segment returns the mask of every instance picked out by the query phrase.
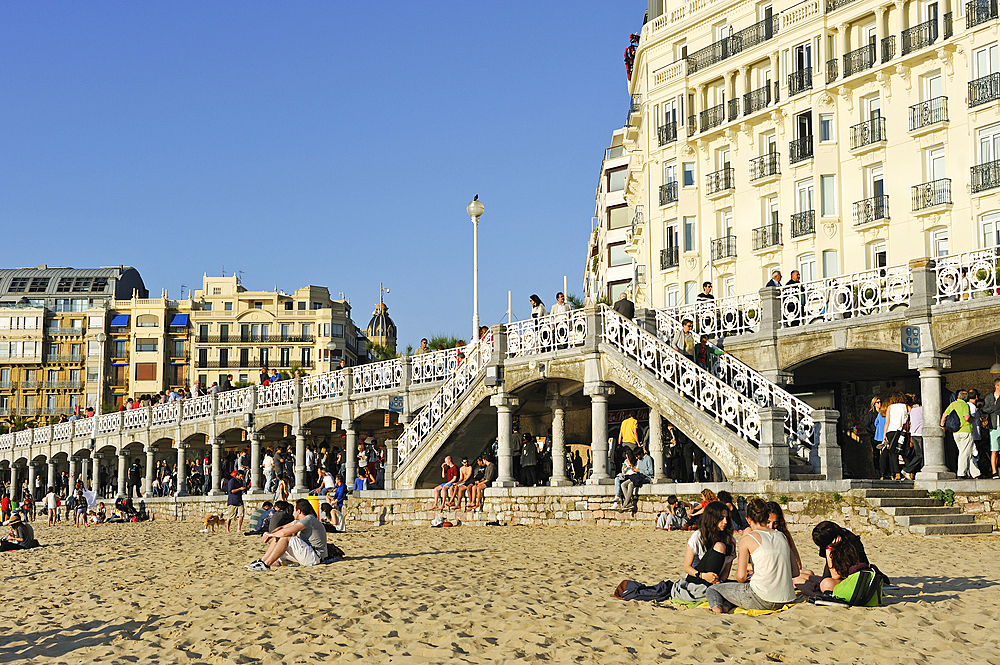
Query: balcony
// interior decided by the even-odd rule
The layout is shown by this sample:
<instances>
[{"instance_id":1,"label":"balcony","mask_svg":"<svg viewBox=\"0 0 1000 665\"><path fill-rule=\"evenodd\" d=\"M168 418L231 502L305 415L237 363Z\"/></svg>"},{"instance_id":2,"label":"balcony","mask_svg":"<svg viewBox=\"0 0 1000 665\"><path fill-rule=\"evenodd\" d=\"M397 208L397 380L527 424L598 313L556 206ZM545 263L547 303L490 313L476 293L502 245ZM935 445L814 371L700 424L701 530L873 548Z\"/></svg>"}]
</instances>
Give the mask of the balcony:
<instances>
[{"instance_id":1,"label":"balcony","mask_svg":"<svg viewBox=\"0 0 1000 665\"><path fill-rule=\"evenodd\" d=\"M728 121L731 122L735 120L739 117L739 98L735 98L727 101L728 115Z\"/></svg>"},{"instance_id":2,"label":"balcony","mask_svg":"<svg viewBox=\"0 0 1000 665\"><path fill-rule=\"evenodd\" d=\"M856 150L861 151L877 147L881 143L886 141L885 119L880 116L850 127L851 151Z\"/></svg>"},{"instance_id":3,"label":"balcony","mask_svg":"<svg viewBox=\"0 0 1000 665\"><path fill-rule=\"evenodd\" d=\"M697 130L697 117L694 115L689 115L687 121L687 136L690 137L694 135Z\"/></svg>"},{"instance_id":4,"label":"balcony","mask_svg":"<svg viewBox=\"0 0 1000 665\"><path fill-rule=\"evenodd\" d=\"M217 335L199 336L197 340L200 344L211 343L233 344L288 343L308 343L314 341L314 335L235 335L231 334L225 336Z\"/></svg>"},{"instance_id":5,"label":"balcony","mask_svg":"<svg viewBox=\"0 0 1000 665\"><path fill-rule=\"evenodd\" d=\"M826 0L826 13L830 13L853 2L855 0Z\"/></svg>"},{"instance_id":6,"label":"balcony","mask_svg":"<svg viewBox=\"0 0 1000 665\"><path fill-rule=\"evenodd\" d=\"M815 210L810 210L792 214L790 219L791 225L791 238L797 238L814 234L815 232Z\"/></svg>"},{"instance_id":7,"label":"balcony","mask_svg":"<svg viewBox=\"0 0 1000 665\"><path fill-rule=\"evenodd\" d=\"M82 327L51 327L46 329L47 334L52 335L82 335L84 331Z\"/></svg>"},{"instance_id":8,"label":"balcony","mask_svg":"<svg viewBox=\"0 0 1000 665\"><path fill-rule=\"evenodd\" d=\"M42 382L38 381L19 381L19 387L23 390L36 390L40 388Z\"/></svg>"},{"instance_id":9,"label":"balcony","mask_svg":"<svg viewBox=\"0 0 1000 665\"><path fill-rule=\"evenodd\" d=\"M974 0L966 4L966 22L967 30L997 18L998 12L997 0Z\"/></svg>"},{"instance_id":10,"label":"balcony","mask_svg":"<svg viewBox=\"0 0 1000 665\"><path fill-rule=\"evenodd\" d=\"M889 221L889 197L884 195L861 200L854 203L854 226L860 226L879 221Z\"/></svg>"},{"instance_id":11,"label":"balcony","mask_svg":"<svg viewBox=\"0 0 1000 665\"><path fill-rule=\"evenodd\" d=\"M981 192L1000 187L1000 160L977 165L971 167L971 189L972 193Z\"/></svg>"},{"instance_id":12,"label":"balcony","mask_svg":"<svg viewBox=\"0 0 1000 665\"><path fill-rule=\"evenodd\" d=\"M788 75L788 88L790 97L812 88L812 67L808 67L794 72Z\"/></svg>"},{"instance_id":13,"label":"balcony","mask_svg":"<svg viewBox=\"0 0 1000 665\"><path fill-rule=\"evenodd\" d=\"M41 388L46 389L82 389L85 383L81 380L77 380L75 381L48 381L42 382Z\"/></svg>"},{"instance_id":14,"label":"balcony","mask_svg":"<svg viewBox=\"0 0 1000 665\"><path fill-rule=\"evenodd\" d=\"M752 251L757 252L769 248L781 245L781 224L776 223L772 223L752 230Z\"/></svg>"},{"instance_id":15,"label":"balcony","mask_svg":"<svg viewBox=\"0 0 1000 665\"><path fill-rule=\"evenodd\" d=\"M711 260L714 262L736 257L736 236L732 235L728 235L723 237L711 240Z\"/></svg>"},{"instance_id":16,"label":"balcony","mask_svg":"<svg viewBox=\"0 0 1000 665\"><path fill-rule=\"evenodd\" d=\"M881 62L886 63L892 60L895 56L895 52L896 48L895 43L895 35L890 35L882 39L881 44Z\"/></svg>"},{"instance_id":17,"label":"balcony","mask_svg":"<svg viewBox=\"0 0 1000 665\"><path fill-rule=\"evenodd\" d=\"M660 270L666 270L676 268L679 266L679 248L676 246L661 249L660 256Z\"/></svg>"},{"instance_id":18,"label":"balcony","mask_svg":"<svg viewBox=\"0 0 1000 665\"><path fill-rule=\"evenodd\" d=\"M915 51L931 45L937 40L938 34L938 26L937 17L919 24L903 31L901 35L901 54L905 56Z\"/></svg>"},{"instance_id":19,"label":"balcony","mask_svg":"<svg viewBox=\"0 0 1000 665\"><path fill-rule=\"evenodd\" d=\"M84 356L80 355L52 354L45 354L45 363L75 363L84 362Z\"/></svg>"},{"instance_id":20,"label":"balcony","mask_svg":"<svg viewBox=\"0 0 1000 665\"><path fill-rule=\"evenodd\" d=\"M844 77L846 78L865 70L872 68L876 62L875 46L874 42L843 55L844 65Z\"/></svg>"},{"instance_id":21,"label":"balcony","mask_svg":"<svg viewBox=\"0 0 1000 665\"><path fill-rule=\"evenodd\" d=\"M835 58L826 62L826 83L829 84L833 83L837 78L839 74L838 69L838 60Z\"/></svg>"},{"instance_id":22,"label":"balcony","mask_svg":"<svg viewBox=\"0 0 1000 665\"><path fill-rule=\"evenodd\" d=\"M687 56L687 74L690 75L700 70L722 61L729 57L729 38L725 38L714 43Z\"/></svg>"},{"instance_id":23,"label":"balcony","mask_svg":"<svg viewBox=\"0 0 1000 665\"><path fill-rule=\"evenodd\" d=\"M762 156L749 160L749 179L756 184L763 184L764 181L768 181L780 175L780 154L772 151Z\"/></svg>"},{"instance_id":24,"label":"balcony","mask_svg":"<svg viewBox=\"0 0 1000 665\"><path fill-rule=\"evenodd\" d=\"M678 181L672 181L660 186L659 191L659 202L660 206L665 206L677 202L678 198Z\"/></svg>"},{"instance_id":25,"label":"balcony","mask_svg":"<svg viewBox=\"0 0 1000 665\"><path fill-rule=\"evenodd\" d=\"M724 123L726 119L725 110L725 104L720 104L700 112L699 116L700 124L700 131L703 132L718 126Z\"/></svg>"},{"instance_id":26,"label":"balcony","mask_svg":"<svg viewBox=\"0 0 1000 665\"><path fill-rule=\"evenodd\" d=\"M658 139L658 145L661 147L677 140L677 122L675 121L659 126L657 131Z\"/></svg>"},{"instance_id":27,"label":"balcony","mask_svg":"<svg viewBox=\"0 0 1000 665\"><path fill-rule=\"evenodd\" d=\"M631 126L637 126L637 125L641 118L641 94L638 93L631 96L626 125Z\"/></svg>"},{"instance_id":28,"label":"balcony","mask_svg":"<svg viewBox=\"0 0 1000 665\"><path fill-rule=\"evenodd\" d=\"M968 107L972 108L995 101L1000 99L1000 73L994 73L968 82Z\"/></svg>"},{"instance_id":29,"label":"balcony","mask_svg":"<svg viewBox=\"0 0 1000 665\"><path fill-rule=\"evenodd\" d=\"M931 127L939 123L948 123L947 97L942 96L913 105L909 107L909 130L912 132Z\"/></svg>"},{"instance_id":30,"label":"balcony","mask_svg":"<svg viewBox=\"0 0 1000 665\"><path fill-rule=\"evenodd\" d=\"M912 211L916 212L920 211L929 212L938 207L952 204L951 191L951 179L943 178L912 187Z\"/></svg>"},{"instance_id":31,"label":"balcony","mask_svg":"<svg viewBox=\"0 0 1000 665\"><path fill-rule=\"evenodd\" d=\"M730 55L735 55L773 38L779 32L779 15L774 15L732 34L729 38L729 45Z\"/></svg>"},{"instance_id":32,"label":"balcony","mask_svg":"<svg viewBox=\"0 0 1000 665\"><path fill-rule=\"evenodd\" d=\"M772 102L772 95L771 86L766 85L752 91L745 93L743 97L744 115L749 115L765 108ZM774 87L777 88L777 83Z\"/></svg>"},{"instance_id":33,"label":"balcony","mask_svg":"<svg viewBox=\"0 0 1000 665\"><path fill-rule=\"evenodd\" d=\"M735 189L734 168L725 168L718 171L711 173L706 176L706 195L710 197L727 194L731 190Z\"/></svg>"},{"instance_id":34,"label":"balcony","mask_svg":"<svg viewBox=\"0 0 1000 665\"><path fill-rule=\"evenodd\" d=\"M813 157L813 135L810 134L791 141L789 145L789 159L791 165Z\"/></svg>"},{"instance_id":35,"label":"balcony","mask_svg":"<svg viewBox=\"0 0 1000 665\"><path fill-rule=\"evenodd\" d=\"M259 358L249 358L246 360L230 358L226 361L216 360L206 360L200 359L195 363L196 368L221 369L253 369L260 368L262 365ZM287 368L296 365L306 368L312 368L312 361L304 362L291 359L272 359L267 363L270 368Z\"/></svg>"}]
</instances>

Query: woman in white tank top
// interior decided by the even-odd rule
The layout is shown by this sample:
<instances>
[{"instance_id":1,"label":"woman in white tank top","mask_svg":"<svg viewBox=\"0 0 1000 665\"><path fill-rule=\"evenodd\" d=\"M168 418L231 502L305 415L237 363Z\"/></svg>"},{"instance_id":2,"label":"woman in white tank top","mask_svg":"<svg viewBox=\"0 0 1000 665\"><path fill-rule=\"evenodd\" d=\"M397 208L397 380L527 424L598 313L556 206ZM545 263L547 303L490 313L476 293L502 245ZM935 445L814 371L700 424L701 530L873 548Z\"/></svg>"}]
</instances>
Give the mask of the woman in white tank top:
<instances>
[{"instance_id":1,"label":"woman in white tank top","mask_svg":"<svg viewBox=\"0 0 1000 665\"><path fill-rule=\"evenodd\" d=\"M747 504L747 518L752 529L745 533L738 546L738 569L735 577L737 582L713 585L707 592L707 599L712 610L718 613L728 612L737 607L759 610L775 610L795 600L795 590L792 579L800 573L784 534L767 527L770 511L765 500L755 497ZM752 558L754 570L752 577L747 583L749 563Z\"/></svg>"}]
</instances>

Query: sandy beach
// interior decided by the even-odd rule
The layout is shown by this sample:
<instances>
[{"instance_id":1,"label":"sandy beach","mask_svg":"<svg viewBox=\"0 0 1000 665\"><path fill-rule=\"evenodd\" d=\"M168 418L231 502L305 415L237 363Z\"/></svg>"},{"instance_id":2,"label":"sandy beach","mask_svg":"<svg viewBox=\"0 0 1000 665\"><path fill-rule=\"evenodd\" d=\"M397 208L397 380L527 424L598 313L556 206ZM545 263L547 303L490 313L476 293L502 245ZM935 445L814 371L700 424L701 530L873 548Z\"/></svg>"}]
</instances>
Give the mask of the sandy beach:
<instances>
[{"instance_id":1,"label":"sandy beach","mask_svg":"<svg viewBox=\"0 0 1000 665\"><path fill-rule=\"evenodd\" d=\"M714 615L705 609L619 601L610 596L618 582L627 578L650 583L679 577L687 533L637 528L556 527L365 528L335 538L351 558L331 565L248 573L242 566L260 554L259 539L235 534L198 532L202 524L159 522L54 529L35 522L42 550L3 554L1 662L66 663L504 663L536 661L563 663L630 663L663 660L680 663L1000 663L1000 537L865 537L870 557L900 585L879 609L841 609L803 605L769 616ZM816 550L804 532L795 534L806 566L821 567Z\"/></svg>"}]
</instances>

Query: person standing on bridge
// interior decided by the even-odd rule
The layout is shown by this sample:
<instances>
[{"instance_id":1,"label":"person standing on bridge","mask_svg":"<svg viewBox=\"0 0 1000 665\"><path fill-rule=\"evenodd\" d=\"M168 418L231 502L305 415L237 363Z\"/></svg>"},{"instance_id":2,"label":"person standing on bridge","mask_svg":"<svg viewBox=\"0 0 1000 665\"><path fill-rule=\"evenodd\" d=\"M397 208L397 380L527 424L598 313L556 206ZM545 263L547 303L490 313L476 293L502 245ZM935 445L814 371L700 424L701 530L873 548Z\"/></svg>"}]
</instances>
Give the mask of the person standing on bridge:
<instances>
[{"instance_id":1,"label":"person standing on bridge","mask_svg":"<svg viewBox=\"0 0 1000 665\"><path fill-rule=\"evenodd\" d=\"M776 269L772 272L771 279L766 283L765 287L770 288L779 288L783 285L781 283L782 275L780 271Z\"/></svg>"},{"instance_id":2,"label":"person standing on bridge","mask_svg":"<svg viewBox=\"0 0 1000 665\"><path fill-rule=\"evenodd\" d=\"M712 294L713 284L709 281L703 282L703 291L696 296L696 300L698 303L714 301L714 295Z\"/></svg>"}]
</instances>

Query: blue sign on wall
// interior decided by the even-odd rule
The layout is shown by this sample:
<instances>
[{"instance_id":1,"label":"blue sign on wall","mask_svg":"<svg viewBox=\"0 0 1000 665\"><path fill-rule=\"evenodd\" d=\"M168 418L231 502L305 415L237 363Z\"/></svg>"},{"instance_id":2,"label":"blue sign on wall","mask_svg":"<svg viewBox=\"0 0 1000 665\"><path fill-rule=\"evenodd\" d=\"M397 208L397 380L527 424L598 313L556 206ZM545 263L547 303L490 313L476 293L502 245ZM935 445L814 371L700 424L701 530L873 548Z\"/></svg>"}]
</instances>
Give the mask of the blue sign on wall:
<instances>
[{"instance_id":1,"label":"blue sign on wall","mask_svg":"<svg viewBox=\"0 0 1000 665\"><path fill-rule=\"evenodd\" d=\"M915 326L903 325L901 328L901 350L905 353L920 353L921 348L920 341L920 332L919 328Z\"/></svg>"},{"instance_id":2,"label":"blue sign on wall","mask_svg":"<svg viewBox=\"0 0 1000 665\"><path fill-rule=\"evenodd\" d=\"M389 403L388 410L391 412L402 413L403 409L403 396L393 396L389 398Z\"/></svg>"}]
</instances>

